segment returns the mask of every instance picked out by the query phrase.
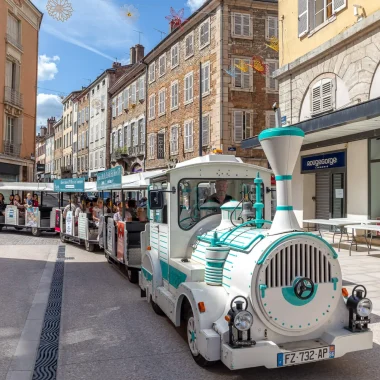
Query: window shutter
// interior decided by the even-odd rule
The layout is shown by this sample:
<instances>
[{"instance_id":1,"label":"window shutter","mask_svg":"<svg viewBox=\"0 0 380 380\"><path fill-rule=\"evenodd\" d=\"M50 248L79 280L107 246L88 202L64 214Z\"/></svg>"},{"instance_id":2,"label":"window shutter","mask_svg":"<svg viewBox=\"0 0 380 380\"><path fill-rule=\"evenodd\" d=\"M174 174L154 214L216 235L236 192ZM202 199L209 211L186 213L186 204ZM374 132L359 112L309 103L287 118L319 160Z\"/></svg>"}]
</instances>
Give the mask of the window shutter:
<instances>
[{"instance_id":1,"label":"window shutter","mask_svg":"<svg viewBox=\"0 0 380 380\"><path fill-rule=\"evenodd\" d=\"M252 116L251 112L245 112L245 131L244 138L246 139L252 137Z\"/></svg>"},{"instance_id":2,"label":"window shutter","mask_svg":"<svg viewBox=\"0 0 380 380\"><path fill-rule=\"evenodd\" d=\"M345 8L347 4L347 0L333 0L333 13L336 13L341 10Z\"/></svg>"},{"instance_id":3,"label":"window shutter","mask_svg":"<svg viewBox=\"0 0 380 380\"><path fill-rule=\"evenodd\" d=\"M131 87L131 96L132 104L136 104L136 83L133 83Z\"/></svg>"},{"instance_id":4,"label":"window shutter","mask_svg":"<svg viewBox=\"0 0 380 380\"><path fill-rule=\"evenodd\" d=\"M242 74L240 69L235 65L239 65L240 63L240 59L236 58L235 57L233 67L235 71L234 86L234 87L239 88L243 87L242 86Z\"/></svg>"},{"instance_id":5,"label":"window shutter","mask_svg":"<svg viewBox=\"0 0 380 380\"><path fill-rule=\"evenodd\" d=\"M242 15L240 14L235 13L233 16L233 20L234 20L233 24L234 28L234 35L240 36L241 34L242 36Z\"/></svg>"},{"instance_id":6,"label":"window shutter","mask_svg":"<svg viewBox=\"0 0 380 380\"><path fill-rule=\"evenodd\" d=\"M278 38L278 18L276 17L268 17L267 19L266 38L267 39L271 39L269 38L274 37Z\"/></svg>"},{"instance_id":7,"label":"window shutter","mask_svg":"<svg viewBox=\"0 0 380 380\"><path fill-rule=\"evenodd\" d=\"M321 112L321 82L318 82L312 89L312 113L315 114Z\"/></svg>"},{"instance_id":8,"label":"window shutter","mask_svg":"<svg viewBox=\"0 0 380 380\"><path fill-rule=\"evenodd\" d=\"M189 149L193 149L193 122L192 120L189 124Z\"/></svg>"},{"instance_id":9,"label":"window shutter","mask_svg":"<svg viewBox=\"0 0 380 380\"><path fill-rule=\"evenodd\" d=\"M189 100L193 99L193 74L189 76Z\"/></svg>"},{"instance_id":10,"label":"window shutter","mask_svg":"<svg viewBox=\"0 0 380 380\"><path fill-rule=\"evenodd\" d=\"M243 111L234 111L234 140L236 143L240 143L243 138Z\"/></svg>"},{"instance_id":11,"label":"window shutter","mask_svg":"<svg viewBox=\"0 0 380 380\"><path fill-rule=\"evenodd\" d=\"M144 100L145 98L145 79L146 78L142 77L140 79L140 85L139 96L139 100Z\"/></svg>"},{"instance_id":12,"label":"window shutter","mask_svg":"<svg viewBox=\"0 0 380 380\"><path fill-rule=\"evenodd\" d=\"M140 144L144 144L145 142L145 130L144 119L140 119L138 122L139 128Z\"/></svg>"},{"instance_id":13,"label":"window shutter","mask_svg":"<svg viewBox=\"0 0 380 380\"><path fill-rule=\"evenodd\" d=\"M127 147L131 147L132 146L131 141L131 132L132 134L131 128L132 128L130 124L128 127L127 125Z\"/></svg>"},{"instance_id":14,"label":"window shutter","mask_svg":"<svg viewBox=\"0 0 380 380\"><path fill-rule=\"evenodd\" d=\"M243 72L241 73L242 77L242 88L247 89L249 89L251 86L250 80L251 76L251 69L250 66L247 72ZM250 63L250 61L248 60L244 60L244 61L248 66Z\"/></svg>"},{"instance_id":15,"label":"window shutter","mask_svg":"<svg viewBox=\"0 0 380 380\"><path fill-rule=\"evenodd\" d=\"M321 104L323 112L327 111L332 110L333 106L332 91L332 80L330 79L323 79L321 83L321 96L322 94Z\"/></svg>"},{"instance_id":16,"label":"window shutter","mask_svg":"<svg viewBox=\"0 0 380 380\"><path fill-rule=\"evenodd\" d=\"M242 31L243 31L242 35L246 37L250 37L251 35L250 19L250 15L249 14L245 14L243 15L242 16Z\"/></svg>"},{"instance_id":17,"label":"window shutter","mask_svg":"<svg viewBox=\"0 0 380 380\"><path fill-rule=\"evenodd\" d=\"M209 140L210 132L209 123L210 119L209 115L207 115L202 117L202 146L206 146L209 145Z\"/></svg>"},{"instance_id":18,"label":"window shutter","mask_svg":"<svg viewBox=\"0 0 380 380\"><path fill-rule=\"evenodd\" d=\"M309 0L298 0L298 29L299 37L303 36L305 34L309 31L309 23L308 6Z\"/></svg>"},{"instance_id":19,"label":"window shutter","mask_svg":"<svg viewBox=\"0 0 380 380\"><path fill-rule=\"evenodd\" d=\"M271 112L269 115L269 128L273 128L276 127L276 117L274 112Z\"/></svg>"},{"instance_id":20,"label":"window shutter","mask_svg":"<svg viewBox=\"0 0 380 380\"><path fill-rule=\"evenodd\" d=\"M271 61L273 62L267 62L268 68L267 74L266 77L266 87L269 89L274 90L278 90L278 82L277 80L273 78L273 73L277 68L279 63Z\"/></svg>"}]
</instances>

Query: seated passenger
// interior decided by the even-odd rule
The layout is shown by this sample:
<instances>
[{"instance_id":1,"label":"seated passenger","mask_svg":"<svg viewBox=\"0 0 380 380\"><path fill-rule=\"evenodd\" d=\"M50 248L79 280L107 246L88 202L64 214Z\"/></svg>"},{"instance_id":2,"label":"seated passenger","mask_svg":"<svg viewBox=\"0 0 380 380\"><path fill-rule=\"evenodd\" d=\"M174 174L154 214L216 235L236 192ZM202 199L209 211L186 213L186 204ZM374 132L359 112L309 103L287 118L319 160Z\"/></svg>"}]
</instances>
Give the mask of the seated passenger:
<instances>
[{"instance_id":1,"label":"seated passenger","mask_svg":"<svg viewBox=\"0 0 380 380\"><path fill-rule=\"evenodd\" d=\"M136 201L132 199L128 200L128 210L132 217L133 222L138 220L137 213L136 205Z\"/></svg>"},{"instance_id":2,"label":"seated passenger","mask_svg":"<svg viewBox=\"0 0 380 380\"><path fill-rule=\"evenodd\" d=\"M104 204L103 199L99 198L98 198L96 206L93 209L92 216L93 214L93 219L95 223L96 227L99 227L100 216L103 215L104 215Z\"/></svg>"},{"instance_id":3,"label":"seated passenger","mask_svg":"<svg viewBox=\"0 0 380 380\"><path fill-rule=\"evenodd\" d=\"M35 194L33 196L33 207L39 207L38 196L39 195Z\"/></svg>"},{"instance_id":4,"label":"seated passenger","mask_svg":"<svg viewBox=\"0 0 380 380\"><path fill-rule=\"evenodd\" d=\"M20 196L17 194L14 196L13 205L17 207L19 211L19 215L20 217L24 217L25 215L25 208L23 204L21 202Z\"/></svg>"},{"instance_id":5,"label":"seated passenger","mask_svg":"<svg viewBox=\"0 0 380 380\"><path fill-rule=\"evenodd\" d=\"M123 219L122 214L123 204L119 202L116 206L116 212L113 217L116 226L118 221L124 221L131 222L132 220L132 216L127 209L126 211L125 209L125 219Z\"/></svg>"},{"instance_id":6,"label":"seated passenger","mask_svg":"<svg viewBox=\"0 0 380 380\"><path fill-rule=\"evenodd\" d=\"M208 197L206 199L204 203L211 202L218 203L216 204L222 205L234 199L233 198L233 197L227 194L228 186L228 181L226 180L216 180L215 185L216 192Z\"/></svg>"},{"instance_id":7,"label":"seated passenger","mask_svg":"<svg viewBox=\"0 0 380 380\"><path fill-rule=\"evenodd\" d=\"M5 214L6 204L5 206L4 200L4 196L1 192L0 195L0 216L4 216Z\"/></svg>"},{"instance_id":8,"label":"seated passenger","mask_svg":"<svg viewBox=\"0 0 380 380\"><path fill-rule=\"evenodd\" d=\"M67 212L69 211L73 211L73 215L75 215L75 212L78 206L78 198L79 197L75 196L71 199L73 200L70 199L69 203L64 209L63 214L63 218L66 219Z\"/></svg>"}]
</instances>

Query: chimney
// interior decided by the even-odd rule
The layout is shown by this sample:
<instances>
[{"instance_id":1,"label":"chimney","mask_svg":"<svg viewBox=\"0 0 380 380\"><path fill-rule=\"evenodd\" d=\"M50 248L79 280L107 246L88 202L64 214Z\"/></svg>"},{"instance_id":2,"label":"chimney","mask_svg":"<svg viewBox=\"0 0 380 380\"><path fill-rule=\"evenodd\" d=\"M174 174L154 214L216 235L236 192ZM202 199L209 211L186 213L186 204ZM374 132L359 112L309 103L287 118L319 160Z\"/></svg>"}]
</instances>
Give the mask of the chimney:
<instances>
[{"instance_id":1,"label":"chimney","mask_svg":"<svg viewBox=\"0 0 380 380\"><path fill-rule=\"evenodd\" d=\"M142 61L145 54L144 51L144 46L138 44L135 46L136 56L136 62L134 63L138 63Z\"/></svg>"},{"instance_id":2,"label":"chimney","mask_svg":"<svg viewBox=\"0 0 380 380\"><path fill-rule=\"evenodd\" d=\"M133 45L130 49L130 64L135 64L136 62L136 49Z\"/></svg>"},{"instance_id":3,"label":"chimney","mask_svg":"<svg viewBox=\"0 0 380 380\"><path fill-rule=\"evenodd\" d=\"M120 66L121 68L121 63L119 62L113 62L112 68L113 67L115 69L119 68Z\"/></svg>"},{"instance_id":4,"label":"chimney","mask_svg":"<svg viewBox=\"0 0 380 380\"><path fill-rule=\"evenodd\" d=\"M277 127L262 131L259 136L259 140L261 144L272 169L275 174L276 182L277 207L275 216L269 232L270 235L298 230L301 230L294 213L292 204L291 183L292 175L302 144L304 137L304 133L301 129L294 127Z\"/></svg>"}]
</instances>

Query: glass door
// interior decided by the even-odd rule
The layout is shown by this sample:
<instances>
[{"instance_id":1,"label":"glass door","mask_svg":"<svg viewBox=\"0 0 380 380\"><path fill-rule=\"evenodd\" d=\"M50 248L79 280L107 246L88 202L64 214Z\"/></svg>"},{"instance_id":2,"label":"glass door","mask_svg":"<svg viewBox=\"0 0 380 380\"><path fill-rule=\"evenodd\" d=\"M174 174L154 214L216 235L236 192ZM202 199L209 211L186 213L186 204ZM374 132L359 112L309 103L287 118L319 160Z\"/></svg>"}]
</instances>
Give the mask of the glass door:
<instances>
[{"instance_id":1,"label":"glass door","mask_svg":"<svg viewBox=\"0 0 380 380\"><path fill-rule=\"evenodd\" d=\"M332 211L331 209L332 218L344 218L344 200L345 194L344 177L344 173L333 173L332 176Z\"/></svg>"}]
</instances>

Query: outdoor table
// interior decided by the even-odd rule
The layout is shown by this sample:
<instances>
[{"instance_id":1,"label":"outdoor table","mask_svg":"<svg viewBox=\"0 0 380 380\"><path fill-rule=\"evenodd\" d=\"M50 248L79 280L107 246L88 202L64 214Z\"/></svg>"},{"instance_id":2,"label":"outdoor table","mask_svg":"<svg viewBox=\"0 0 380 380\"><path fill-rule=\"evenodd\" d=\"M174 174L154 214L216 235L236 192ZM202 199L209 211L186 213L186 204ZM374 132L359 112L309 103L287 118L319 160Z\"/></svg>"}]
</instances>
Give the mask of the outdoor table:
<instances>
[{"instance_id":1,"label":"outdoor table","mask_svg":"<svg viewBox=\"0 0 380 380\"><path fill-rule=\"evenodd\" d=\"M364 234L368 250L368 254L370 254L370 251L372 247L372 240L373 236L372 232L374 231L376 232L380 232L380 225L362 224L353 224L355 225L350 225L346 228L351 229L352 229L352 234L353 238L350 245L349 254L351 257L351 252L352 244L355 240L356 246L356 250L357 248L357 244L356 240L354 236L354 231L357 230L364 230L366 234ZM369 230L370 232L370 243L368 244L367 234Z\"/></svg>"}]
</instances>

